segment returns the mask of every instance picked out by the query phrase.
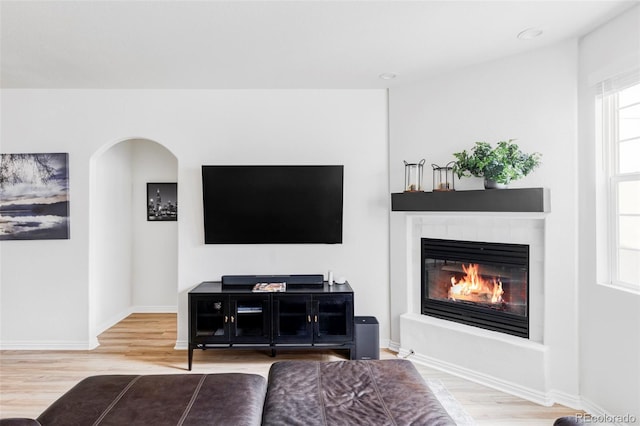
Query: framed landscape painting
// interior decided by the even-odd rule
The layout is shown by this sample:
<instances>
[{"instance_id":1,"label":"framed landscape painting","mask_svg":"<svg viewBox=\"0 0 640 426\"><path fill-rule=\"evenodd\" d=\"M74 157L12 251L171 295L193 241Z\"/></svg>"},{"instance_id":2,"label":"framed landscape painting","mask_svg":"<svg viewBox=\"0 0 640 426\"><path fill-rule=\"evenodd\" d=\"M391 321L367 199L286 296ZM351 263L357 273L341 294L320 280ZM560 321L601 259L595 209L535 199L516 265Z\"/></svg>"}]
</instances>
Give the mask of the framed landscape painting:
<instances>
[{"instance_id":1,"label":"framed landscape painting","mask_svg":"<svg viewBox=\"0 0 640 426\"><path fill-rule=\"evenodd\" d=\"M177 221L178 214L177 191L177 183L147 183L147 221Z\"/></svg>"},{"instance_id":2,"label":"framed landscape painting","mask_svg":"<svg viewBox=\"0 0 640 426\"><path fill-rule=\"evenodd\" d=\"M29 153L27 154L0 154L0 240L32 240L69 239L68 153Z\"/></svg>"}]
</instances>

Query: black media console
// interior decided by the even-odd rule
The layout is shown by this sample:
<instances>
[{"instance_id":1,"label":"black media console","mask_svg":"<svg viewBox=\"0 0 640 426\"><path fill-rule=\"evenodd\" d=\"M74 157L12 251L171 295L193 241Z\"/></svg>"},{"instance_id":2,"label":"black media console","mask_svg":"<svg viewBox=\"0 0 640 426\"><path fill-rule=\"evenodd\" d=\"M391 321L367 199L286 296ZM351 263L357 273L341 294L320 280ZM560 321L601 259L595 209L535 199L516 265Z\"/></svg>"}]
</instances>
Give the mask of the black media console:
<instances>
[{"instance_id":1,"label":"black media console","mask_svg":"<svg viewBox=\"0 0 640 426\"><path fill-rule=\"evenodd\" d=\"M237 349L268 349L274 357L277 349L345 349L350 360L354 355L354 322L353 291L348 283L330 285L323 281L323 275L255 275L251 276L223 276L221 281L202 282L188 293L189 313L189 341L188 366L191 371L194 349L230 348ZM286 282L286 292L252 292L254 284L265 282L269 283Z\"/></svg>"}]
</instances>

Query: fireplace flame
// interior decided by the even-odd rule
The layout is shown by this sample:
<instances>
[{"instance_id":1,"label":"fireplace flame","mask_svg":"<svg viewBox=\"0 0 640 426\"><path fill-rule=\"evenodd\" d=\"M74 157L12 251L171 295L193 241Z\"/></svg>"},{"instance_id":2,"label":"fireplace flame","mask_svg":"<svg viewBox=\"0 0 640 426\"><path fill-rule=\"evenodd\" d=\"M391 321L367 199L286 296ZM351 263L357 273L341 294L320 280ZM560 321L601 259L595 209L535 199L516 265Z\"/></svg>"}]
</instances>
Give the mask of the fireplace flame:
<instances>
[{"instance_id":1,"label":"fireplace flame","mask_svg":"<svg viewBox=\"0 0 640 426\"><path fill-rule=\"evenodd\" d=\"M465 274L460 280L456 280L455 276L451 276L451 286L448 293L448 297L453 300L462 300L483 303L501 303L503 294L502 283L499 277L494 277L489 280L484 279L479 273L479 268L478 264L470 264L467 268L463 263L462 267Z\"/></svg>"}]
</instances>

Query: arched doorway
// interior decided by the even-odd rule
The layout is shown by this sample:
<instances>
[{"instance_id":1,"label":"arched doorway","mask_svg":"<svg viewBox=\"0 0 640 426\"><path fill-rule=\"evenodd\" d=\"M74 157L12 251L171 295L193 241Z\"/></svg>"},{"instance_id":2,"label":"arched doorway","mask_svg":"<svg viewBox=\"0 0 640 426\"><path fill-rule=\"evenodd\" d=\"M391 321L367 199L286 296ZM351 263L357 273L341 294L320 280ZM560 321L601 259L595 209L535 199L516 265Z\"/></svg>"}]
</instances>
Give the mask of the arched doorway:
<instances>
[{"instance_id":1,"label":"arched doorway","mask_svg":"<svg viewBox=\"0 0 640 426\"><path fill-rule=\"evenodd\" d=\"M89 297L90 339L97 345L97 335L133 312L177 312L177 263L178 229L176 221L147 221L147 183L177 183L177 158L166 148L153 140L138 138L129 138L107 146L91 158L90 207L90 274Z\"/></svg>"}]
</instances>

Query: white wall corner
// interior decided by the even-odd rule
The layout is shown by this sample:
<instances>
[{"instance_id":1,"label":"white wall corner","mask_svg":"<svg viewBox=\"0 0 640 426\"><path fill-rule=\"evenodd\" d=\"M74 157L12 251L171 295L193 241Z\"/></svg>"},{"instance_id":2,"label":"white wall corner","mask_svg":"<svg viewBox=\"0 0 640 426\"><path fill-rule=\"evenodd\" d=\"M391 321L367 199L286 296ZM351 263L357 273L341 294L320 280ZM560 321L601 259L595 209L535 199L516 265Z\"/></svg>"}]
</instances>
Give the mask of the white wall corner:
<instances>
[{"instance_id":1,"label":"white wall corner","mask_svg":"<svg viewBox=\"0 0 640 426\"><path fill-rule=\"evenodd\" d=\"M398 342L392 341L390 340L388 344L387 349L394 352L399 353L401 349L400 347L400 343Z\"/></svg>"},{"instance_id":2,"label":"white wall corner","mask_svg":"<svg viewBox=\"0 0 640 426\"><path fill-rule=\"evenodd\" d=\"M94 339L99 335L115 325L133 313L132 308L127 309L119 313L112 316L108 319L100 323L96 328L96 336L91 338Z\"/></svg>"}]
</instances>

